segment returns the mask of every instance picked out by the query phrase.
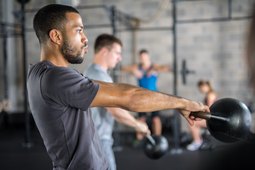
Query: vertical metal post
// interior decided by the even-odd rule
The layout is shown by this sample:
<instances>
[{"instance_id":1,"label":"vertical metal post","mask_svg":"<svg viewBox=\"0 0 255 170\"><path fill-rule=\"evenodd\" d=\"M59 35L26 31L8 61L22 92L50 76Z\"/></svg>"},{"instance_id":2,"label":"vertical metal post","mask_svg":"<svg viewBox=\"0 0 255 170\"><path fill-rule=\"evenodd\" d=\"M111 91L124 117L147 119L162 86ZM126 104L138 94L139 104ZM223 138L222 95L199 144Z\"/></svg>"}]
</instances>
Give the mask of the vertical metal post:
<instances>
[{"instance_id":1,"label":"vertical metal post","mask_svg":"<svg viewBox=\"0 0 255 170\"><path fill-rule=\"evenodd\" d=\"M112 31L112 35L116 36L117 31L116 26L116 14L117 16L116 12L116 8L117 7L113 6L111 8L111 19L110 17L111 21ZM113 67L112 74L111 72L113 79L114 82L118 82L118 73L117 75L118 69L118 64L114 69Z\"/></svg>"},{"instance_id":2,"label":"vertical metal post","mask_svg":"<svg viewBox=\"0 0 255 170\"><path fill-rule=\"evenodd\" d=\"M116 11L116 7L114 5L110 8L111 12L111 16L110 20L111 20L112 31L112 35L116 36L117 31L116 20L117 15ZM118 131L117 131L114 137L115 137L113 149L115 151L121 151L122 149L121 145L120 144L120 135ZM119 64L114 68L113 68L112 72L111 72L113 80L113 82L118 82L118 72L117 74L118 70Z\"/></svg>"},{"instance_id":3,"label":"vertical metal post","mask_svg":"<svg viewBox=\"0 0 255 170\"><path fill-rule=\"evenodd\" d=\"M113 6L111 8L111 18L112 32L113 35L116 35L117 30L116 29L116 8L117 7Z\"/></svg>"},{"instance_id":4,"label":"vertical metal post","mask_svg":"<svg viewBox=\"0 0 255 170\"><path fill-rule=\"evenodd\" d=\"M136 32L137 28L133 28L132 31L132 45L131 43L132 49L132 64L138 63L137 62L136 60L137 56L136 58L137 47L136 49L137 45L137 30Z\"/></svg>"},{"instance_id":5,"label":"vertical metal post","mask_svg":"<svg viewBox=\"0 0 255 170\"><path fill-rule=\"evenodd\" d=\"M23 0L20 2L21 6L21 30L22 46L23 64L23 80L24 80L23 84L24 90L23 88L24 101L24 105L25 123L25 141L23 146L29 148L33 147L32 146L31 139L30 115L28 111L28 98L26 82L27 82L27 62L26 45L26 34L25 25L26 21L25 14L25 0Z\"/></svg>"},{"instance_id":6,"label":"vertical metal post","mask_svg":"<svg viewBox=\"0 0 255 170\"><path fill-rule=\"evenodd\" d=\"M3 31L3 35L2 39L3 47L3 77L4 94L3 101L9 102L8 95L8 85L7 72L8 74L7 67L7 60L8 56L7 43L8 33L6 28L7 26L3 24L1 24L2 29ZM1 112L0 110L0 115L3 120L3 124L6 125L7 121L7 112L4 108Z\"/></svg>"},{"instance_id":7,"label":"vertical metal post","mask_svg":"<svg viewBox=\"0 0 255 170\"><path fill-rule=\"evenodd\" d=\"M174 95L177 95L177 82L178 78L177 69L178 71L177 62L177 42L176 33L177 35L176 30L176 0L173 0L172 3L172 18L173 16L172 21L173 19L172 24L173 22L172 26L172 30L173 42L173 50L172 48L173 56L173 68L174 74L173 87L173 91Z\"/></svg>"},{"instance_id":8,"label":"vertical metal post","mask_svg":"<svg viewBox=\"0 0 255 170\"><path fill-rule=\"evenodd\" d=\"M173 70L174 76L173 87L173 91L174 95L178 95L177 86L178 81L178 77L177 52L177 40L176 23L177 19L176 18L176 0L172 0L172 16L173 22L172 26L173 44ZM172 150L172 152L173 154L180 153L182 152L180 148L180 115L176 110L174 113L173 130L174 147Z\"/></svg>"},{"instance_id":9,"label":"vertical metal post","mask_svg":"<svg viewBox=\"0 0 255 170\"><path fill-rule=\"evenodd\" d=\"M4 32L3 37L3 76L4 80L3 78L4 84L4 100L8 100L8 85L7 80L8 82L7 77L7 55L8 57L7 43L8 31L7 33L6 25L3 24L2 26L3 30L3 34Z\"/></svg>"},{"instance_id":10,"label":"vertical metal post","mask_svg":"<svg viewBox=\"0 0 255 170\"><path fill-rule=\"evenodd\" d=\"M228 19L231 19L232 17L232 0L228 0Z\"/></svg>"}]
</instances>

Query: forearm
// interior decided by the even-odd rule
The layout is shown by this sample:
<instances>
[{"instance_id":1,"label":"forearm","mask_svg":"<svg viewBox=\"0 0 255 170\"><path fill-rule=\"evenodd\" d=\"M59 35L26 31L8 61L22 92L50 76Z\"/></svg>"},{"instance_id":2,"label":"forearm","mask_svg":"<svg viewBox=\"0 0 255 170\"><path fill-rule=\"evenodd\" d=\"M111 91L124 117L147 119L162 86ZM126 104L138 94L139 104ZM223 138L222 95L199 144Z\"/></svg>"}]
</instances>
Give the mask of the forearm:
<instances>
[{"instance_id":1,"label":"forearm","mask_svg":"<svg viewBox=\"0 0 255 170\"><path fill-rule=\"evenodd\" d=\"M148 124L146 124L135 119L128 111L118 108L114 108L110 107L112 108L107 108L107 111L110 112L117 122L123 124L127 126L132 127L137 131L146 134L150 134L150 131L147 125Z\"/></svg>"},{"instance_id":2,"label":"forearm","mask_svg":"<svg viewBox=\"0 0 255 170\"><path fill-rule=\"evenodd\" d=\"M127 107L129 108L126 108L136 112L148 112L161 110L176 109L185 109L186 104L187 100L183 98L166 94L160 92L156 92L144 89L138 88L140 89L136 89L132 95L131 94Z\"/></svg>"},{"instance_id":3,"label":"forearm","mask_svg":"<svg viewBox=\"0 0 255 170\"><path fill-rule=\"evenodd\" d=\"M137 120L127 111L123 109L117 108L107 108L108 112L110 112L117 122L125 125L130 127L137 128L138 124Z\"/></svg>"},{"instance_id":4,"label":"forearm","mask_svg":"<svg viewBox=\"0 0 255 170\"><path fill-rule=\"evenodd\" d=\"M92 106L115 107L123 108L123 109L136 112L147 112L160 110L175 109L185 109L189 100L182 98L158 92L156 92L145 89L135 86L127 84L116 84L110 83L98 82L100 85L99 91L97 95L92 104Z\"/></svg>"}]
</instances>

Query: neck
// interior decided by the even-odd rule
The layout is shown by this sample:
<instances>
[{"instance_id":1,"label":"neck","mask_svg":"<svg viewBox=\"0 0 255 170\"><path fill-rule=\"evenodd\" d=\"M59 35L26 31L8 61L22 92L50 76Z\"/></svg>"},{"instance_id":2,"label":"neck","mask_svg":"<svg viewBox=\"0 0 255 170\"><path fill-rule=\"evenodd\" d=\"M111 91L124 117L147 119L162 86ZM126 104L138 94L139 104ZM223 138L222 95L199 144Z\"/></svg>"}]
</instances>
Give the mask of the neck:
<instances>
[{"instance_id":1,"label":"neck","mask_svg":"<svg viewBox=\"0 0 255 170\"><path fill-rule=\"evenodd\" d=\"M149 68L151 66L151 62L150 61L146 61L142 63L142 66L145 68Z\"/></svg>"},{"instance_id":2,"label":"neck","mask_svg":"<svg viewBox=\"0 0 255 170\"><path fill-rule=\"evenodd\" d=\"M107 63L103 57L99 54L95 54L93 59L93 63L99 65L103 70L108 71L109 68L108 67Z\"/></svg>"},{"instance_id":3,"label":"neck","mask_svg":"<svg viewBox=\"0 0 255 170\"><path fill-rule=\"evenodd\" d=\"M68 67L69 63L67 61L63 56L58 50L52 50L44 47L44 48L41 49L40 61L49 61L53 64L57 66L64 67Z\"/></svg>"}]
</instances>

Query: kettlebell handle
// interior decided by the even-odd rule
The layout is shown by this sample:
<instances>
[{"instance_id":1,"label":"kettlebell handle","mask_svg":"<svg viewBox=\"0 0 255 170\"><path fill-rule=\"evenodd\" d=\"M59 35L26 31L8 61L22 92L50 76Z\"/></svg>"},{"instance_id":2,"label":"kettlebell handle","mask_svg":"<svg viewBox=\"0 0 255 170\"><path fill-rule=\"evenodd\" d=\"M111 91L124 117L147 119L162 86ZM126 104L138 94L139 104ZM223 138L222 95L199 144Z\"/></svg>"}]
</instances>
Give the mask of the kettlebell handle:
<instances>
[{"instance_id":1,"label":"kettlebell handle","mask_svg":"<svg viewBox=\"0 0 255 170\"><path fill-rule=\"evenodd\" d=\"M191 111L190 116L194 116L195 118L199 118L207 120L211 119L215 119L224 121L228 122L231 120L228 118L222 117L211 114L213 113L207 112L192 112Z\"/></svg>"},{"instance_id":2,"label":"kettlebell handle","mask_svg":"<svg viewBox=\"0 0 255 170\"><path fill-rule=\"evenodd\" d=\"M149 140L152 145L156 145L156 143L154 139L153 139L151 135L146 135L147 139Z\"/></svg>"}]
</instances>

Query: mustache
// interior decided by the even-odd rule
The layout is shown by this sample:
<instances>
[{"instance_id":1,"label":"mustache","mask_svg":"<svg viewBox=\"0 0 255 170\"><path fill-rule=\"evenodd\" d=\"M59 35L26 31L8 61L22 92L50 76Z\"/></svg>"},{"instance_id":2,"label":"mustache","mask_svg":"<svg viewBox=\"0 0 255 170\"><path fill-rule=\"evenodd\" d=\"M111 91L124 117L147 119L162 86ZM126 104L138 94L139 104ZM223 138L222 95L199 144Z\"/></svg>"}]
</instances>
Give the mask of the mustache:
<instances>
[{"instance_id":1,"label":"mustache","mask_svg":"<svg viewBox=\"0 0 255 170\"><path fill-rule=\"evenodd\" d=\"M88 42L84 42L86 43L81 47L84 48L88 48Z\"/></svg>"}]
</instances>

